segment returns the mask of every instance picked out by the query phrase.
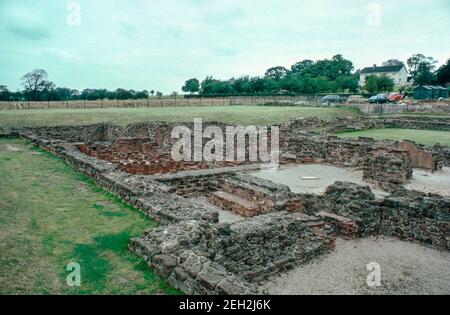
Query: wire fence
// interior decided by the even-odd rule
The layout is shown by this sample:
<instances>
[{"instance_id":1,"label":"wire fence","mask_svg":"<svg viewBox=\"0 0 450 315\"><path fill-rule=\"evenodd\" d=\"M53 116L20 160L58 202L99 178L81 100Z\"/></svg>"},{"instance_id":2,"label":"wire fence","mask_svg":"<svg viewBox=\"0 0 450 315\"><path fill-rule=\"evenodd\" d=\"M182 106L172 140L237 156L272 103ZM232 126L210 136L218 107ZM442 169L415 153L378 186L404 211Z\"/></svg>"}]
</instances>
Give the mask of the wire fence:
<instances>
[{"instance_id":1,"label":"wire fence","mask_svg":"<svg viewBox=\"0 0 450 315\"><path fill-rule=\"evenodd\" d=\"M205 106L220 106L243 105L270 105L274 104L285 105L306 105L310 103L320 102L320 99L324 96L316 95L308 95L286 96L281 95L267 96L231 96L197 97L155 98L132 100L79 100L57 101L0 101L0 110L18 110L41 109L63 109L118 108L143 108L147 107L151 108L164 107L182 107Z\"/></svg>"},{"instance_id":2,"label":"wire fence","mask_svg":"<svg viewBox=\"0 0 450 315\"><path fill-rule=\"evenodd\" d=\"M132 100L79 100L57 101L0 101L0 110L29 110L52 109L83 109L106 108L148 108L181 107L220 106L246 105L251 106L314 106L323 105L331 107L341 105L357 108L362 112L368 114L413 113L439 113L450 114L450 103L432 103L408 104L408 102L402 103L370 104L366 101L360 101L357 103L322 104L323 94L308 94L306 95L254 95L218 96L197 96L199 95L172 97L154 97L146 99Z\"/></svg>"}]
</instances>

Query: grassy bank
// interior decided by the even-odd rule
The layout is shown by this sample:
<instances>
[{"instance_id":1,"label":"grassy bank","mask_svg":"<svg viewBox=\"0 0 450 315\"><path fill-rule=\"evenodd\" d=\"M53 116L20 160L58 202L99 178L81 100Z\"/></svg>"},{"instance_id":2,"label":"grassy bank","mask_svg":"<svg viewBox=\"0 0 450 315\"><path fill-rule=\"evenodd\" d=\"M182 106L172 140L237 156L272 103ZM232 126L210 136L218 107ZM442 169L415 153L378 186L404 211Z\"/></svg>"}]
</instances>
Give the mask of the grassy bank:
<instances>
[{"instance_id":1,"label":"grassy bank","mask_svg":"<svg viewBox=\"0 0 450 315\"><path fill-rule=\"evenodd\" d=\"M450 146L450 132L444 131L423 130L409 129L385 128L387 129L374 129L361 131L340 133L336 135L343 138L348 137L370 137L379 140L387 139L388 140L410 140L420 144L431 145L438 143Z\"/></svg>"},{"instance_id":2,"label":"grassy bank","mask_svg":"<svg viewBox=\"0 0 450 315\"><path fill-rule=\"evenodd\" d=\"M191 121L195 118L202 118L206 121L218 121L233 124L253 125L262 124L278 124L294 119L309 117L318 117L324 119L331 119L337 117L359 116L359 112L354 109L344 107L340 108L308 107L280 107L258 106L228 106L222 107L218 106L210 107L179 107L157 108L126 108L82 109L24 110L0 111L0 127L37 126L76 125L83 125L104 122L108 122L124 126L132 123L150 121L161 121L172 122Z\"/></svg>"},{"instance_id":3,"label":"grassy bank","mask_svg":"<svg viewBox=\"0 0 450 315\"><path fill-rule=\"evenodd\" d=\"M143 261L127 250L128 240L132 237L142 235L146 228L153 227L154 223L136 210L98 187L89 179L73 170L61 161L46 152L35 149L27 141L12 139L0 139L0 212L0 294L168 294L177 292L156 277ZM81 270L81 287L68 287L66 279L70 272L66 270L67 265L73 262L79 263Z\"/></svg>"}]
</instances>

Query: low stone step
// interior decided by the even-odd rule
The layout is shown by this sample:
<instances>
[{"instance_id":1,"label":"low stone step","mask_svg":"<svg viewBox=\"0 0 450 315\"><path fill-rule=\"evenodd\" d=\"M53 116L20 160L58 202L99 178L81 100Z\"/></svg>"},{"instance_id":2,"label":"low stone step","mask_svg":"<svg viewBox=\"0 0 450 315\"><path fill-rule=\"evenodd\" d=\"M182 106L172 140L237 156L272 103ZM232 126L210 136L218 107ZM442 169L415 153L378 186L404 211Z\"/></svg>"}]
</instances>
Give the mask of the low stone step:
<instances>
[{"instance_id":1,"label":"low stone step","mask_svg":"<svg viewBox=\"0 0 450 315\"><path fill-rule=\"evenodd\" d=\"M345 236L354 236L358 231L358 227L355 221L349 218L332 213L326 212L327 211L322 211L318 213L317 212L317 216L329 222L338 226L341 234Z\"/></svg>"},{"instance_id":2,"label":"low stone step","mask_svg":"<svg viewBox=\"0 0 450 315\"><path fill-rule=\"evenodd\" d=\"M212 194L211 198L211 202L215 205L225 210L227 210L242 216L245 217L251 217L259 214L259 208L256 203L233 194L223 191L217 191Z\"/></svg>"}]
</instances>

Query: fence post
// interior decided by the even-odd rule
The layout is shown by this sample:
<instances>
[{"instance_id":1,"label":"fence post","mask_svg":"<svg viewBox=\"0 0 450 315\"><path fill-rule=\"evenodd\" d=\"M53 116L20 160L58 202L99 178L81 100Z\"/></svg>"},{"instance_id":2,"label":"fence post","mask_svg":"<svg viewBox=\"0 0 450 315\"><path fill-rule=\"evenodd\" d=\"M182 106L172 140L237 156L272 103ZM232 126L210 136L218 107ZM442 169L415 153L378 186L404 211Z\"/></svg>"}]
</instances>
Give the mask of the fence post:
<instances>
[{"instance_id":1,"label":"fence post","mask_svg":"<svg viewBox=\"0 0 450 315\"><path fill-rule=\"evenodd\" d=\"M47 103L48 107L47 105L48 109L50 109L50 101L49 100L47 101L48 105Z\"/></svg>"}]
</instances>

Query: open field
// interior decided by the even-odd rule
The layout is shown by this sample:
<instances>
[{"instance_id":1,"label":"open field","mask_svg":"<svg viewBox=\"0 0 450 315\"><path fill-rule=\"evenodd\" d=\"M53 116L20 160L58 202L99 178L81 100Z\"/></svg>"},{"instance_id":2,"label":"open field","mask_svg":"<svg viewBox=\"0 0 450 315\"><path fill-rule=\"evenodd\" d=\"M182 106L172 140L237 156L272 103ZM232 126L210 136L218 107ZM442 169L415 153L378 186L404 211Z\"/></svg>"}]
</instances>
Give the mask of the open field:
<instances>
[{"instance_id":1,"label":"open field","mask_svg":"<svg viewBox=\"0 0 450 315\"><path fill-rule=\"evenodd\" d=\"M0 294L146 294L177 293L156 277L143 261L128 251L127 245L130 238L141 234L154 223L128 205L100 189L90 180L75 172L61 161L50 154L33 148L28 142L22 140L0 139L0 211ZM75 261L81 265L81 287L71 289L66 283L66 278L70 271L66 271L66 265Z\"/></svg>"},{"instance_id":2,"label":"open field","mask_svg":"<svg viewBox=\"0 0 450 315\"><path fill-rule=\"evenodd\" d=\"M445 145L450 145L450 132L442 131L407 129L388 128L386 129L374 129L361 131L340 133L337 134L338 136L343 138L350 137L370 137L379 140L385 139L392 140L410 140L420 144L431 145L438 143Z\"/></svg>"},{"instance_id":3,"label":"open field","mask_svg":"<svg viewBox=\"0 0 450 315\"><path fill-rule=\"evenodd\" d=\"M26 110L0 111L0 127L36 126L81 125L108 122L120 125L125 125L138 122L151 121L165 121L169 122L186 121L191 121L195 118L202 118L206 121L218 121L227 123L248 125L257 124L275 124L284 122L288 120L315 116L324 119L331 119L337 117L359 116L358 110L343 107L339 108L309 107L279 107L257 106L236 106L214 107L207 107L133 108L83 109Z\"/></svg>"}]
</instances>

